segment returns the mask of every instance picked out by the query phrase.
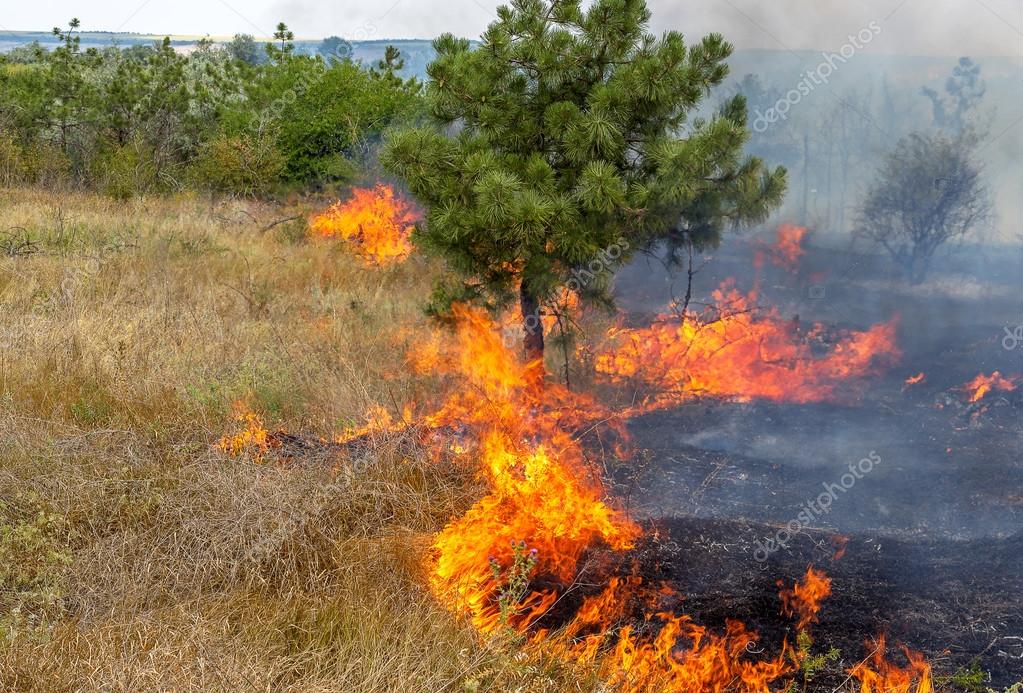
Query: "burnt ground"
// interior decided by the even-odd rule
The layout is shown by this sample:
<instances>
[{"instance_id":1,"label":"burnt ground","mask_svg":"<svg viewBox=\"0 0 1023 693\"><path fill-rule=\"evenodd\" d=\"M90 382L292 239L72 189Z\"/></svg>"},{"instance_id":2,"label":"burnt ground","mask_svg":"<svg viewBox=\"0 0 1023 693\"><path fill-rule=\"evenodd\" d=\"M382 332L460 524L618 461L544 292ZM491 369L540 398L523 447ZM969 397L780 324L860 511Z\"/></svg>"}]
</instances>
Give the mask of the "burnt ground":
<instances>
[{"instance_id":1,"label":"burnt ground","mask_svg":"<svg viewBox=\"0 0 1023 693\"><path fill-rule=\"evenodd\" d=\"M1023 373L1023 349L1004 349L1005 328L1023 323L1018 259L974 258L968 268L939 266L941 281L911 289L890 276L883 260L812 248L797 276L776 271L761 278L764 291L784 314L839 327L861 328L899 313L902 357L896 366L838 404L802 405L701 400L634 419L629 425L637 457L612 469L616 491L634 515L659 528L656 543L641 550L648 578L664 579L685 597L684 611L708 626L721 627L727 617L739 619L759 632L768 652L775 651L792 624L779 616L778 579L791 585L812 563L833 578L833 589L812 632L818 644L840 648L844 665L814 683L813 690L832 690L843 682L839 671L867 656L864 641L880 632L923 653L946 675L976 659L998 689L1023 680L1023 391L990 394L980 405L968 405L958 388L981 372ZM856 462L873 453L881 460L821 512L785 547L766 554L757 550ZM628 308L636 322L646 321L668 297L665 278L649 268L624 276ZM697 281L697 296L728 276L740 276L739 286L750 286L748 249L724 250ZM920 385L904 386L905 378L922 371L928 378ZM847 538L846 550L835 560L836 548ZM840 262L853 271L828 270Z\"/></svg>"},{"instance_id":2,"label":"burnt ground","mask_svg":"<svg viewBox=\"0 0 1023 693\"><path fill-rule=\"evenodd\" d=\"M935 540L904 541L865 533L850 536L843 555L835 561L836 546L828 532L808 531L796 537L787 550L773 554L765 564L754 559L756 543L772 527L751 522L680 517L656 522L660 538L642 550L647 576L666 581L684 597L678 608L702 624L721 631L727 619L738 619L760 635L759 645L768 656L779 651L784 638L791 643L795 636L792 620L779 616L778 580L790 587L812 564L832 577L833 594L826 600L810 632L817 644L815 652L837 647L842 658L814 681L811 690L831 690L843 683L845 671L870 654L864 640L885 631L891 642L904 643L924 653L940 675L951 673L977 659L991 677L989 685L1000 689L1023 679L1023 616L1019 596L1023 590L1023 537L961 541Z\"/></svg>"}]
</instances>

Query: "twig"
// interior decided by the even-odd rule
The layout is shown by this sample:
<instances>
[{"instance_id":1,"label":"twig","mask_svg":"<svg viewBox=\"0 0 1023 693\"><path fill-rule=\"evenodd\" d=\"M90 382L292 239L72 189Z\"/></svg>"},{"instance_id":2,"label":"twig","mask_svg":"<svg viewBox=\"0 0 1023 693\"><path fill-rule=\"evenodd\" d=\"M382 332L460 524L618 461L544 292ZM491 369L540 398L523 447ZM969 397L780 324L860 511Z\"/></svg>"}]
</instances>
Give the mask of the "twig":
<instances>
[{"instance_id":1,"label":"twig","mask_svg":"<svg viewBox=\"0 0 1023 693\"><path fill-rule=\"evenodd\" d=\"M275 221L268 225L260 229L260 233L265 233L270 230L282 224L297 220L302 218L301 214L297 215Z\"/></svg>"}]
</instances>

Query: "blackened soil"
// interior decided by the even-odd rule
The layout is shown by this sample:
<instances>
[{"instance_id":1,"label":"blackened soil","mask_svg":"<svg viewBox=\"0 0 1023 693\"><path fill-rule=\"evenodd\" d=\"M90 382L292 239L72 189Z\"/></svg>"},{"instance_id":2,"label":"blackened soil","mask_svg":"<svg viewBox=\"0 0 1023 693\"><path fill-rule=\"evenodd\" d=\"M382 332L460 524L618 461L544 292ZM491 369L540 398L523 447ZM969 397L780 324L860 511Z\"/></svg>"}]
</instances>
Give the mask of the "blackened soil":
<instances>
[{"instance_id":1,"label":"blackened soil","mask_svg":"<svg viewBox=\"0 0 1023 693\"><path fill-rule=\"evenodd\" d=\"M795 639L792 621L780 616L777 580L788 586L803 576L811 563L831 576L833 593L825 602L810 633L822 649L833 646L841 650L841 662L815 682L815 690L832 690L845 679L840 673L869 655L864 639L885 631L890 640L923 652L940 673L951 673L977 659L983 669L990 672L992 687L1006 687L1023 679L1023 537L961 541L903 541L858 534L837 542L832 534L810 531L797 536L786 550L772 554L765 563L756 560L757 541L772 528L747 522L674 518L657 523L661 527L660 538L646 549L648 570L669 583L684 596L684 612L712 628L722 628L726 619L739 619L758 632L767 653L777 652L784 638ZM845 551L835 560L841 545Z\"/></svg>"}]
</instances>

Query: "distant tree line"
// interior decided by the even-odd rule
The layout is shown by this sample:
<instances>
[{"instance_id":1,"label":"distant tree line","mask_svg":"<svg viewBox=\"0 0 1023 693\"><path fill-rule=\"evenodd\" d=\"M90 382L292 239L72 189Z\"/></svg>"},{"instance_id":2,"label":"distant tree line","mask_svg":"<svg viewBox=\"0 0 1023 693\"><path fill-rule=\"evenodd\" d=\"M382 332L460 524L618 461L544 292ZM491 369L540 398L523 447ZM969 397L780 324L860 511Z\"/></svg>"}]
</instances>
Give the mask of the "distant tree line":
<instances>
[{"instance_id":1,"label":"distant tree line","mask_svg":"<svg viewBox=\"0 0 1023 693\"><path fill-rule=\"evenodd\" d=\"M294 49L293 35L282 22L271 43L260 43L250 36L239 35L223 47L204 40L188 55L175 51L168 38L153 45L81 49L78 19L54 31L60 45L49 52L36 43L0 56L0 185L83 186L121 197L187 188L237 194L259 194L345 184L360 175L383 132L397 122L415 120L422 109L421 83L399 77L401 57L395 48L379 63L368 67L353 61L352 45L336 36L323 41L317 55L298 55Z\"/></svg>"},{"instance_id":2,"label":"distant tree line","mask_svg":"<svg viewBox=\"0 0 1023 693\"><path fill-rule=\"evenodd\" d=\"M885 77L880 95L850 89L830 99L809 100L791 117L753 131L748 152L785 166L791 172L793 195L787 213L802 224L831 231L850 233L886 252L911 283L925 281L938 251L988 228L994 212L978 152L988 133L989 115L982 110L986 88L979 65L966 56L957 62L941 91L929 87L898 94ZM765 85L758 75L748 73L733 89L746 98L750 114L767 112L785 99L781 87Z\"/></svg>"}]
</instances>

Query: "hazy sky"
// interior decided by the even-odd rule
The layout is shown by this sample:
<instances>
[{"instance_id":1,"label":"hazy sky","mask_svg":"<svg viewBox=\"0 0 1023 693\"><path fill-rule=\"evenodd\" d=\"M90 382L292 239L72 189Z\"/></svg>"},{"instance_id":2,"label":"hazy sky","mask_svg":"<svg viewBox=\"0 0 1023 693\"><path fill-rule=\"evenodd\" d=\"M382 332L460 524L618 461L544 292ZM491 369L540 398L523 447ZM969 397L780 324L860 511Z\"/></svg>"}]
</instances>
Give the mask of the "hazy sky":
<instances>
[{"instance_id":1,"label":"hazy sky","mask_svg":"<svg viewBox=\"0 0 1023 693\"><path fill-rule=\"evenodd\" d=\"M718 30L739 48L838 50L849 36L875 21L882 31L867 49L872 52L942 55L1023 55L1023 2L1019 0L649 0L655 31L676 27L691 37ZM445 31L476 38L494 15L498 0L217 0L46 0L37 3L0 0L0 28L10 30L45 30L74 16L81 17L84 29L223 36L238 33L269 35L277 21L285 20L301 38L317 38L336 33L354 39L414 37L431 38Z\"/></svg>"}]
</instances>

